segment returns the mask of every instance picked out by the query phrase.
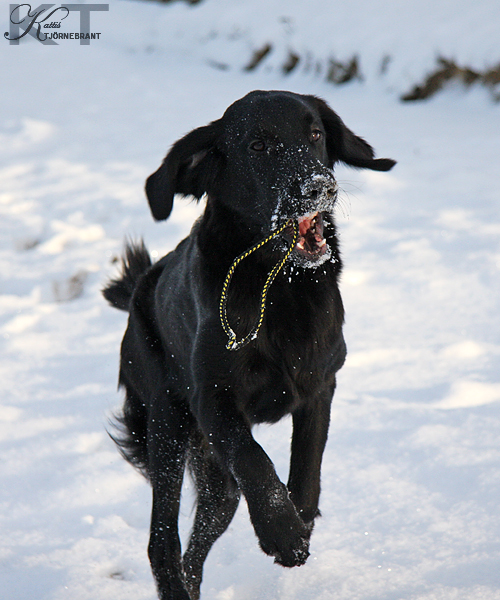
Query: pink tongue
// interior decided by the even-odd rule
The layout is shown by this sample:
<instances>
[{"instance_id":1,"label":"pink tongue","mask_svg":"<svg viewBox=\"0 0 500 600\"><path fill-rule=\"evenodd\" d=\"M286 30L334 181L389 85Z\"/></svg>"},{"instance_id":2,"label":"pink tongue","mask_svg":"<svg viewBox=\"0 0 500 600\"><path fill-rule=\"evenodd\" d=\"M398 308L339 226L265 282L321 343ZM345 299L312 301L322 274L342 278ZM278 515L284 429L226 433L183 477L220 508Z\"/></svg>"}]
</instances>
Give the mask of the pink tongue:
<instances>
[{"instance_id":1,"label":"pink tongue","mask_svg":"<svg viewBox=\"0 0 500 600\"><path fill-rule=\"evenodd\" d=\"M319 231L312 232L311 230L312 222L318 217L318 213L317 212L298 218L299 231L299 240L296 247L301 251L306 252L307 254L320 256L324 255L327 249L326 240L324 239ZM313 237L315 243L312 243L311 237Z\"/></svg>"},{"instance_id":2,"label":"pink tongue","mask_svg":"<svg viewBox=\"0 0 500 600\"><path fill-rule=\"evenodd\" d=\"M299 229L299 233L301 237L305 237L305 236L310 228L311 227L311 223L316 217L318 213L315 213L310 215L298 218Z\"/></svg>"},{"instance_id":3,"label":"pink tongue","mask_svg":"<svg viewBox=\"0 0 500 600\"><path fill-rule=\"evenodd\" d=\"M299 222L299 233L301 237L305 237L310 227L310 221L306 220Z\"/></svg>"}]
</instances>

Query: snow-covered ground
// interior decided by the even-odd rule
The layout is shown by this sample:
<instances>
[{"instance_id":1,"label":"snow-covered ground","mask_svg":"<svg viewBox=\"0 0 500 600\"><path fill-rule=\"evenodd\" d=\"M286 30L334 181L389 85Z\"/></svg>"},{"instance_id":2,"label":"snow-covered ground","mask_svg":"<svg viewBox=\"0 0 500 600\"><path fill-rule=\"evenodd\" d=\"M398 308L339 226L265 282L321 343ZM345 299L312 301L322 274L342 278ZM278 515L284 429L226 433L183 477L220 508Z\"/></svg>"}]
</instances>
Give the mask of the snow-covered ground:
<instances>
[{"instance_id":1,"label":"snow-covered ground","mask_svg":"<svg viewBox=\"0 0 500 600\"><path fill-rule=\"evenodd\" d=\"M196 6L111 0L108 12L91 13L91 30L102 34L87 47L69 39L47 47L30 38L16 47L0 39L2 90L0 97L0 508L0 600L154 600L155 594L146 554L151 493L145 482L119 456L105 432L108 417L121 401L116 389L118 351L127 316L106 306L100 292L126 237L143 236L155 255L165 254L187 233L200 208L180 199L168 223L154 224L142 192L143 183L178 136L221 115L227 105L252 89L284 89L323 96L353 130L399 164L388 174L338 169L343 193L338 218L346 267L342 285L347 314L346 334L350 355L340 375L323 473L322 516L312 539L312 554L305 567L285 571L259 550L243 502L230 528L210 554L202 590L203 600L500 600L500 244L500 107L482 87L464 90L455 85L424 103L401 103L398 98L433 69L439 55L480 70L499 64L500 14L497 0L349 1L207 0ZM255 432L286 480L290 423L284 422ZM330 58L346 61L357 54L364 80L337 87L325 81L326 63ZM268 42L274 49L254 72L243 72L254 52ZM281 70L290 50L303 58L288 77ZM187 535L192 509L187 482L182 531ZM1 31L8 31L9 3L0 2ZM64 23L79 23L74 12Z\"/></svg>"}]
</instances>

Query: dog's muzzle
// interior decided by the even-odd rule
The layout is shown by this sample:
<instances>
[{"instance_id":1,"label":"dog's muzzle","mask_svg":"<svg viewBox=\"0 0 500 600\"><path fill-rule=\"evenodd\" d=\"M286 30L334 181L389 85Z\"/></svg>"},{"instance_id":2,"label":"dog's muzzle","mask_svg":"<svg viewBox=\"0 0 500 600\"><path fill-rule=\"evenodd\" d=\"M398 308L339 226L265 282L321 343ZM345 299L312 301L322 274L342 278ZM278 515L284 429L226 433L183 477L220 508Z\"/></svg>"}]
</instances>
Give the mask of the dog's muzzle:
<instances>
[{"instance_id":1,"label":"dog's muzzle","mask_svg":"<svg viewBox=\"0 0 500 600\"><path fill-rule=\"evenodd\" d=\"M321 174L313 175L313 176L303 183L300 187L302 198L302 203L310 205L313 213L315 209L320 212L331 211L335 203L338 189L336 182L332 177Z\"/></svg>"},{"instance_id":2,"label":"dog's muzzle","mask_svg":"<svg viewBox=\"0 0 500 600\"><path fill-rule=\"evenodd\" d=\"M309 178L300 185L299 200L295 195L282 205L281 209L284 214L281 218L294 221L298 225L299 233L294 252L303 259L303 266L314 266L327 260L330 253L327 241L324 235L324 227L326 216L332 213L337 197L337 185L332 176L318 174ZM292 238L293 228L289 226L284 234L289 242Z\"/></svg>"}]
</instances>

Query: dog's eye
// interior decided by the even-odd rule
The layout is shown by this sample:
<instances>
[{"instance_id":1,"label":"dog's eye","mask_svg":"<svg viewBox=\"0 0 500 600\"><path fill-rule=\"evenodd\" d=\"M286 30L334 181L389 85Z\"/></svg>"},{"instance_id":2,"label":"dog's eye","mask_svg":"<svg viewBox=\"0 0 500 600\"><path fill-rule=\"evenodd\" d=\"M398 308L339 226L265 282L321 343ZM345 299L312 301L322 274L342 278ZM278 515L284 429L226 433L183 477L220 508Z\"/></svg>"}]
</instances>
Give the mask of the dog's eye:
<instances>
[{"instance_id":1,"label":"dog's eye","mask_svg":"<svg viewBox=\"0 0 500 600\"><path fill-rule=\"evenodd\" d=\"M266 145L264 141L260 140L254 140L250 145L250 149L256 152L262 152L266 150Z\"/></svg>"},{"instance_id":2,"label":"dog's eye","mask_svg":"<svg viewBox=\"0 0 500 600\"><path fill-rule=\"evenodd\" d=\"M318 129L316 129L311 132L311 141L316 142L317 142L321 139L323 134L321 133L323 132Z\"/></svg>"}]
</instances>

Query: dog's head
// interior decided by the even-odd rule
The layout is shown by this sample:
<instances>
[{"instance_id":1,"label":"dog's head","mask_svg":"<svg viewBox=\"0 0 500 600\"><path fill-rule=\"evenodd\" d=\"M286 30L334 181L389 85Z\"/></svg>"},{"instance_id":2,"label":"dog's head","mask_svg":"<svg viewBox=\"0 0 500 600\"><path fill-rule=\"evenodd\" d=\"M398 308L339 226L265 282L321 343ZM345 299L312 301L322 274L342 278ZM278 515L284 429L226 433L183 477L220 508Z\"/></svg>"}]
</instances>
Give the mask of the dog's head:
<instances>
[{"instance_id":1,"label":"dog's head","mask_svg":"<svg viewBox=\"0 0 500 600\"><path fill-rule=\"evenodd\" d=\"M372 147L346 127L338 115L322 100L316 97L277 91L254 91L230 106L221 119L192 131L173 145L159 169L147 179L146 192L153 217L158 220L166 219L170 214L175 193L191 195L199 199L206 193L211 200L221 203L258 236L268 233L284 222L294 219L299 227L299 239L296 252L311 262L319 262L328 251L323 229L331 216L337 195L337 187L333 173L334 164L339 161L354 167L383 171L390 170L396 162L390 159L375 159Z\"/></svg>"}]
</instances>

